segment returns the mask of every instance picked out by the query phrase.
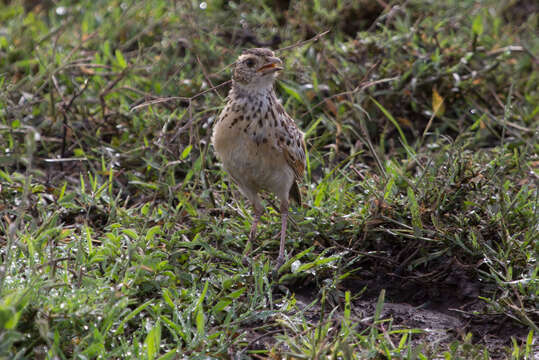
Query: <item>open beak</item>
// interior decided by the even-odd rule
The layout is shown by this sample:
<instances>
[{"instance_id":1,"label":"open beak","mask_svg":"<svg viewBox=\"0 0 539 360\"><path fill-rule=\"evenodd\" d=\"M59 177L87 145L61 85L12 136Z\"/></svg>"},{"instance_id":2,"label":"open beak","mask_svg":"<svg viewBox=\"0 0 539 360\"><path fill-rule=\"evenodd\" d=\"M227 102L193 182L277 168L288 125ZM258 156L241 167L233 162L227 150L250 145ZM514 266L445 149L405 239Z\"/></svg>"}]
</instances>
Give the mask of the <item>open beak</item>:
<instances>
[{"instance_id":1,"label":"open beak","mask_svg":"<svg viewBox=\"0 0 539 360\"><path fill-rule=\"evenodd\" d=\"M267 58L268 62L262 66L258 69L257 68L257 72L266 74L278 71L283 70L282 63L282 62L279 58L275 57L269 57L271 58Z\"/></svg>"}]
</instances>

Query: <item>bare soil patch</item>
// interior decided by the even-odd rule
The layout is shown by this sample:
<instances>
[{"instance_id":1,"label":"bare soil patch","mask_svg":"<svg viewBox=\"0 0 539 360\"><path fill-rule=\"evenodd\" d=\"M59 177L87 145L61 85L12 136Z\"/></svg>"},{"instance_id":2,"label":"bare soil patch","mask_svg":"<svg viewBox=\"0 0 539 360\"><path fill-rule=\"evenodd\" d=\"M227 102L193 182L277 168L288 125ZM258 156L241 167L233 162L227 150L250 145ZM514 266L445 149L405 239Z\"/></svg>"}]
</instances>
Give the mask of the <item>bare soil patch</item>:
<instances>
[{"instance_id":1,"label":"bare soil patch","mask_svg":"<svg viewBox=\"0 0 539 360\"><path fill-rule=\"evenodd\" d=\"M363 292L351 305L352 316L357 323L358 331L366 330L372 323L380 291L385 290L385 302L379 319L391 319L391 329L419 329L421 333L412 335L412 342L419 344L429 343L438 349L445 349L454 341L463 341L468 334L472 334L471 343L485 347L493 359L503 358L508 355L506 349L511 347L511 336L519 342L525 341L529 328L504 316L489 314L486 302L480 299L489 289L479 282L468 277L464 272L457 269L438 281L424 281L415 277L405 277L390 273L380 273L369 278L357 276L342 283L341 291L350 291L352 296ZM320 298L320 292L312 285L288 289L294 293L300 308L306 310L306 316L312 321L319 321L323 312L320 305L308 307L316 298ZM342 309L337 313L340 318L343 314L344 304L340 303ZM388 324L381 327L381 331L387 330Z\"/></svg>"}]
</instances>

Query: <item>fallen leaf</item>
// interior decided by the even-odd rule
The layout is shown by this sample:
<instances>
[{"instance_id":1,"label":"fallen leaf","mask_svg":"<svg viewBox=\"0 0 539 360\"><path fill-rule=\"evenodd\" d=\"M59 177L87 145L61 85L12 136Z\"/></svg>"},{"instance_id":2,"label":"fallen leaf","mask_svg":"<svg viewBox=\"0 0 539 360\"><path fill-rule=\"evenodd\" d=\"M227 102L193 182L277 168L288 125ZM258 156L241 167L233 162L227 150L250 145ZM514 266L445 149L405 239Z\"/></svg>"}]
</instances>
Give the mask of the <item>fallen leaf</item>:
<instances>
[{"instance_id":1,"label":"fallen leaf","mask_svg":"<svg viewBox=\"0 0 539 360\"><path fill-rule=\"evenodd\" d=\"M81 71L85 74L90 75L94 75L95 73L95 71L94 70L83 65L80 65L79 67Z\"/></svg>"},{"instance_id":2,"label":"fallen leaf","mask_svg":"<svg viewBox=\"0 0 539 360\"><path fill-rule=\"evenodd\" d=\"M397 117L398 122L402 125L409 128L412 128L412 123L408 118L404 117Z\"/></svg>"},{"instance_id":3,"label":"fallen leaf","mask_svg":"<svg viewBox=\"0 0 539 360\"><path fill-rule=\"evenodd\" d=\"M435 116L440 117L444 114L445 111L444 98L440 96L441 95L437 92L436 88L433 88L432 97L432 110Z\"/></svg>"},{"instance_id":4,"label":"fallen leaf","mask_svg":"<svg viewBox=\"0 0 539 360\"><path fill-rule=\"evenodd\" d=\"M335 116L337 116L337 107L335 103L332 100L328 99L326 100L325 101L325 105L328 110Z\"/></svg>"}]
</instances>

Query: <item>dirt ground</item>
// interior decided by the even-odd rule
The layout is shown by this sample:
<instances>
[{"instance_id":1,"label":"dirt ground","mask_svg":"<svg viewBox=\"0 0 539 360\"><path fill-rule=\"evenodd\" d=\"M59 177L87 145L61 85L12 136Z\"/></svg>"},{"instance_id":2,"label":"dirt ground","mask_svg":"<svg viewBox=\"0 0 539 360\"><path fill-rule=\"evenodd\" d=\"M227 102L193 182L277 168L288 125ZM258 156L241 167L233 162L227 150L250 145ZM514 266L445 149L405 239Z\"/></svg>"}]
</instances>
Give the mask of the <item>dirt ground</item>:
<instances>
[{"instance_id":1,"label":"dirt ground","mask_svg":"<svg viewBox=\"0 0 539 360\"><path fill-rule=\"evenodd\" d=\"M422 333L412 335L412 342L422 343L426 341L433 345L433 349L445 349L455 340L462 340L471 333L471 342L476 345L484 346L492 359L504 359L507 355L507 350L512 347L511 336L521 343L525 342L528 334L527 327L506 317L497 315L489 315L487 303L479 298L480 294L487 291L480 282L467 278L463 271L456 271L445 278L431 281L385 273L369 278L361 279L358 275L353 279L346 280L338 290L343 291L350 291L353 297L363 291L359 298L352 303L351 312L359 330L367 329L372 323L379 294L385 288L385 301L380 319L391 319L391 330L407 328L420 329ZM313 287L307 286L289 290L294 291L299 309L307 309L314 299L321 296ZM321 311L320 304L305 311L312 321L318 321ZM539 359L539 347L535 349L534 359ZM382 331L387 330L387 323L378 327ZM340 308L344 309L344 304L340 304ZM339 310L341 317L343 311Z\"/></svg>"}]
</instances>

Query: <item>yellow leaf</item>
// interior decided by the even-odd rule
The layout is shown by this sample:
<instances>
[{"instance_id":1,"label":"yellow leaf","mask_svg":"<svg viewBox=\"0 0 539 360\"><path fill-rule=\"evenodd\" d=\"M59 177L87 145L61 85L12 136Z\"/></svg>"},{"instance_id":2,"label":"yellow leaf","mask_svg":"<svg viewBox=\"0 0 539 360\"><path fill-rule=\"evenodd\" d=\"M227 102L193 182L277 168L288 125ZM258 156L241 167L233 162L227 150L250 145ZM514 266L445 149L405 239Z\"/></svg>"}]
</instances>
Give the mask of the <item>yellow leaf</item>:
<instances>
[{"instance_id":1,"label":"yellow leaf","mask_svg":"<svg viewBox=\"0 0 539 360\"><path fill-rule=\"evenodd\" d=\"M436 88L433 88L432 97L432 109L435 116L440 117L444 114L445 110L444 100L437 91Z\"/></svg>"}]
</instances>

